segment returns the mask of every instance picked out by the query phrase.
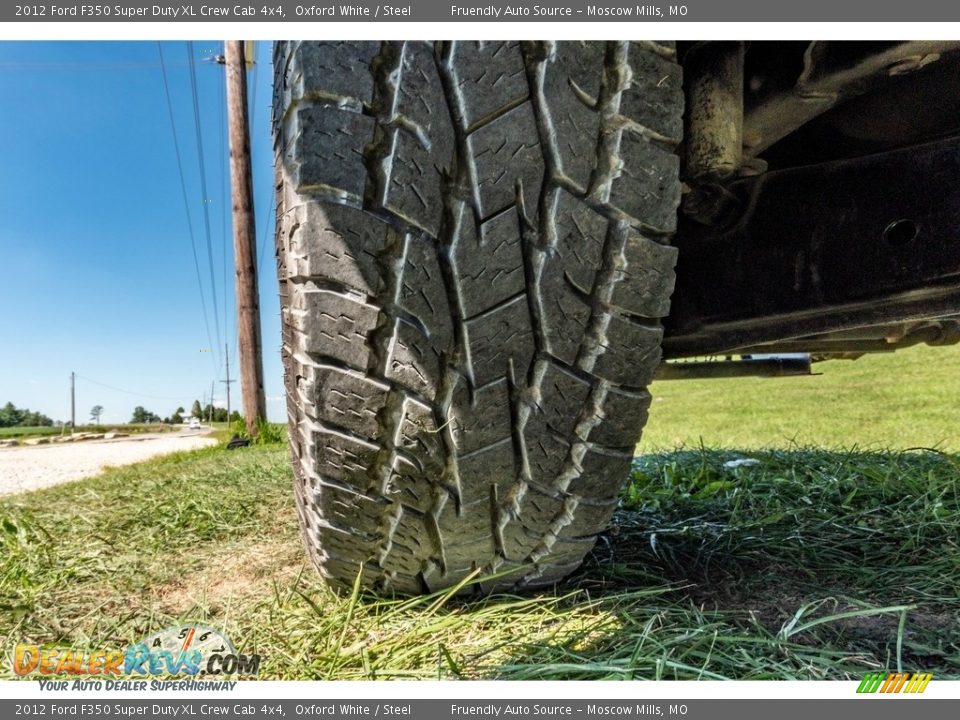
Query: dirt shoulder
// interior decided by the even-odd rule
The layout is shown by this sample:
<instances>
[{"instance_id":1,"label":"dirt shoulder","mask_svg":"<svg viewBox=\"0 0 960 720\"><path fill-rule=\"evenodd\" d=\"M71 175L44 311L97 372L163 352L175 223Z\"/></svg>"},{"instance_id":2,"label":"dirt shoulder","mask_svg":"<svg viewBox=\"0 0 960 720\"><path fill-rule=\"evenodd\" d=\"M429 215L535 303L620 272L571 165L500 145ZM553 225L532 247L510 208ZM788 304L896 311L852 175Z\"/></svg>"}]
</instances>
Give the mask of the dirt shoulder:
<instances>
[{"instance_id":1,"label":"dirt shoulder","mask_svg":"<svg viewBox=\"0 0 960 720\"><path fill-rule=\"evenodd\" d=\"M212 437L185 434L179 435L144 436L117 440L7 448L0 449L0 496L44 488L96 475L108 466L119 466L133 464L155 456L174 452L191 450L216 444Z\"/></svg>"}]
</instances>

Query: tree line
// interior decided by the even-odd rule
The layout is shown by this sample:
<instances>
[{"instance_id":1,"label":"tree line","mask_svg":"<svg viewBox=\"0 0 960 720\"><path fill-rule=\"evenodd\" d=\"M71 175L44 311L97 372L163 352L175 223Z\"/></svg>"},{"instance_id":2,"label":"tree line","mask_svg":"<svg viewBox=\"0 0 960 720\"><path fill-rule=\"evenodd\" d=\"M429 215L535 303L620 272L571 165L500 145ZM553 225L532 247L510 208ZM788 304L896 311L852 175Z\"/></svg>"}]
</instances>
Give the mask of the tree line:
<instances>
[{"instance_id":1,"label":"tree line","mask_svg":"<svg viewBox=\"0 0 960 720\"><path fill-rule=\"evenodd\" d=\"M52 419L41 413L30 410L26 408L18 408L9 402L0 409L0 427L28 427L51 426L55 423Z\"/></svg>"},{"instance_id":2,"label":"tree line","mask_svg":"<svg viewBox=\"0 0 960 720\"><path fill-rule=\"evenodd\" d=\"M134 408L130 423L143 424L157 423L174 424L183 423L191 417L201 420L219 422L233 421L242 419L238 411L233 411L228 418L227 410L209 403L202 407L200 401L194 400L189 415L183 407L178 407L170 416L162 417L140 405ZM26 408L18 408L10 401L0 408L0 428L11 427L29 427L54 426L54 420L39 412L32 411ZM103 406L95 405L90 412L91 420L99 425L104 410Z\"/></svg>"},{"instance_id":3,"label":"tree line","mask_svg":"<svg viewBox=\"0 0 960 720\"><path fill-rule=\"evenodd\" d=\"M229 416L225 408L217 407L209 403L203 407L198 399L192 403L190 414L186 414L185 407L179 407L169 416L162 418L155 413L141 406L137 406L134 410L130 423L154 423L177 424L183 423L191 417L206 421L221 422L233 421L243 419L237 411L233 411Z\"/></svg>"}]
</instances>

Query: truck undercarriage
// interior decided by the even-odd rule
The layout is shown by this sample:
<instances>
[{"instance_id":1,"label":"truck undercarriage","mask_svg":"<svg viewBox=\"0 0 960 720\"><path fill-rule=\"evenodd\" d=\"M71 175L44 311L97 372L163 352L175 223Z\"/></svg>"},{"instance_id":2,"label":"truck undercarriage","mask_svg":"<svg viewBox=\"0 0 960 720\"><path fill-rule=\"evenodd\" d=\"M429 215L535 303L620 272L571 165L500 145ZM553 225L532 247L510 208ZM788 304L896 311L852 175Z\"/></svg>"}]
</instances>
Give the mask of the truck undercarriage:
<instances>
[{"instance_id":1,"label":"truck undercarriage","mask_svg":"<svg viewBox=\"0 0 960 720\"><path fill-rule=\"evenodd\" d=\"M810 353L817 359L886 351L918 343L949 344L960 341L960 201L955 190L960 184L960 55L957 42L887 42L720 43L680 45L687 91L684 193L675 244L679 249L676 286L663 347L665 359L723 354ZM709 364L696 374L711 375Z\"/></svg>"}]
</instances>

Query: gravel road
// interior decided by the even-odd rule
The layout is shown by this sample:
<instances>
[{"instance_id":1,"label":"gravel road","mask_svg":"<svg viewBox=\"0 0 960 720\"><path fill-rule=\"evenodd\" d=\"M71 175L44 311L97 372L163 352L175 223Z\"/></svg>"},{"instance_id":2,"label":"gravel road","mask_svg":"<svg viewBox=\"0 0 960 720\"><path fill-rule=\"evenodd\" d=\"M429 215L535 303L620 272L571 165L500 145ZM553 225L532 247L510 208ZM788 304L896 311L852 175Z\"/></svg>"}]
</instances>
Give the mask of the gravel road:
<instances>
[{"instance_id":1,"label":"gravel road","mask_svg":"<svg viewBox=\"0 0 960 720\"><path fill-rule=\"evenodd\" d=\"M92 441L42 446L6 448L0 449L0 496L48 487L100 474L105 466L118 466L132 464L159 455L194 449L216 444L216 440L196 434L182 433L175 435L155 435L104 441Z\"/></svg>"}]
</instances>

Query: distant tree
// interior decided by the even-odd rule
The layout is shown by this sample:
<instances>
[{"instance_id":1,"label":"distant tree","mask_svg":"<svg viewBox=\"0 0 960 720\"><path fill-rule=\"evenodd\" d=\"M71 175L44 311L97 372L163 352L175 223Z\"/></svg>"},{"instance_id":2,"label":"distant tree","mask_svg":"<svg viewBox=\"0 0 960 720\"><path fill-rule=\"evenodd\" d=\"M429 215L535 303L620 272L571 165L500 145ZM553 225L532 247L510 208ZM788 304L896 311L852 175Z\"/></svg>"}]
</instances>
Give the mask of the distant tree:
<instances>
[{"instance_id":1,"label":"distant tree","mask_svg":"<svg viewBox=\"0 0 960 720\"><path fill-rule=\"evenodd\" d=\"M0 427L11 427L20 425L24 417L24 413L13 405L12 402L9 402L0 409Z\"/></svg>"},{"instance_id":2,"label":"distant tree","mask_svg":"<svg viewBox=\"0 0 960 720\"><path fill-rule=\"evenodd\" d=\"M24 409L23 412L24 414L20 424L22 426L34 427L45 426L53 426L53 420L40 412L32 411Z\"/></svg>"},{"instance_id":3,"label":"distant tree","mask_svg":"<svg viewBox=\"0 0 960 720\"><path fill-rule=\"evenodd\" d=\"M199 401L200 400L194 400L191 411L191 416L200 419L203 417L203 410Z\"/></svg>"},{"instance_id":4,"label":"distant tree","mask_svg":"<svg viewBox=\"0 0 960 720\"><path fill-rule=\"evenodd\" d=\"M143 423L160 422L161 418L155 414L141 406L134 407L134 410L130 423Z\"/></svg>"},{"instance_id":5,"label":"distant tree","mask_svg":"<svg viewBox=\"0 0 960 720\"><path fill-rule=\"evenodd\" d=\"M104 410L103 406L99 405L94 405L90 412L90 417L93 422L98 425L100 424L100 420Z\"/></svg>"},{"instance_id":6,"label":"distant tree","mask_svg":"<svg viewBox=\"0 0 960 720\"><path fill-rule=\"evenodd\" d=\"M230 415L229 422L233 423L234 422L243 421L242 417L238 411L234 410Z\"/></svg>"},{"instance_id":7,"label":"distant tree","mask_svg":"<svg viewBox=\"0 0 960 720\"><path fill-rule=\"evenodd\" d=\"M184 420L183 419L183 414L185 411L183 407L178 407L174 413L169 419L169 422L173 424L182 424Z\"/></svg>"},{"instance_id":8,"label":"distant tree","mask_svg":"<svg viewBox=\"0 0 960 720\"><path fill-rule=\"evenodd\" d=\"M31 411L25 408L21 409L16 407L10 402L0 408L0 427L8 427L19 426L24 427L47 426L51 426L53 423L52 419L39 412Z\"/></svg>"}]
</instances>

